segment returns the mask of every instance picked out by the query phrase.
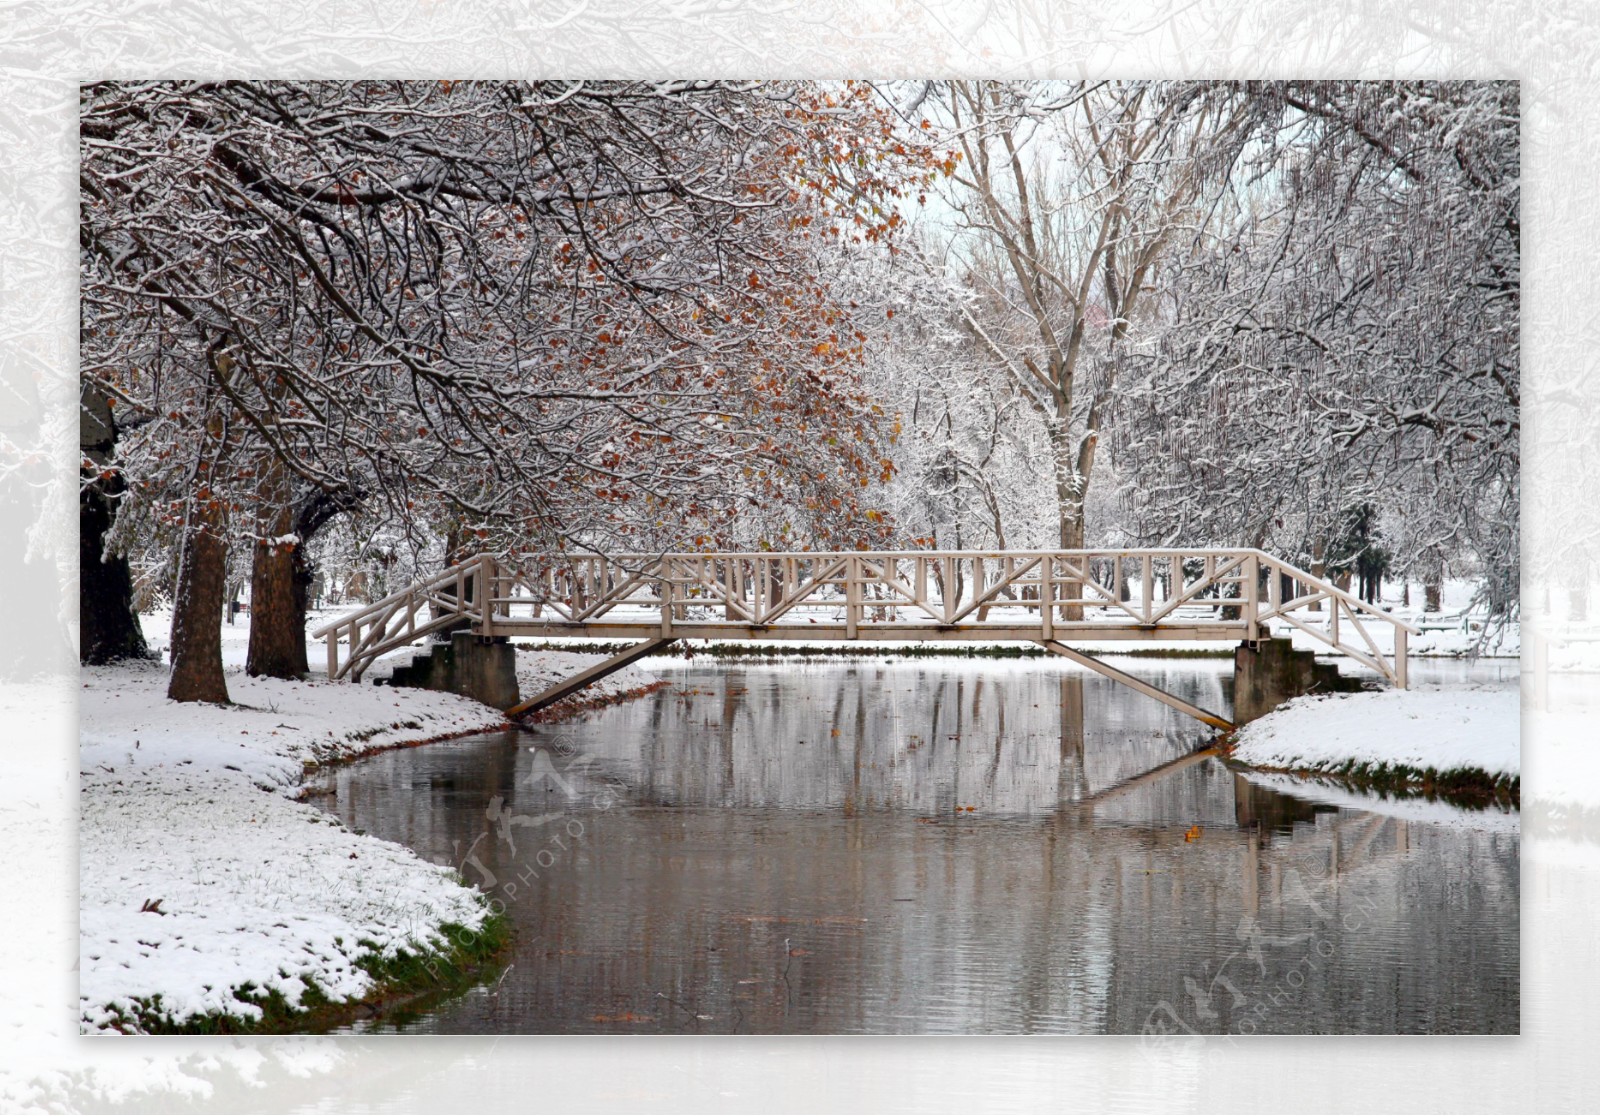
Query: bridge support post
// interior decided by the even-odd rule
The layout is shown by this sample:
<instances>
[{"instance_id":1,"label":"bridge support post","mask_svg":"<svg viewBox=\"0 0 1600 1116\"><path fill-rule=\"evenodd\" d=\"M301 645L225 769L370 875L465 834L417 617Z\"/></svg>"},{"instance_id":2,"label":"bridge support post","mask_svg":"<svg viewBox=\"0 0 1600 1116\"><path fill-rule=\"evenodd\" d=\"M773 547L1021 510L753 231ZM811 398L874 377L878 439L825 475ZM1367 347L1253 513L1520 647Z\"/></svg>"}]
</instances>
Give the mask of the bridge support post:
<instances>
[{"instance_id":1,"label":"bridge support post","mask_svg":"<svg viewBox=\"0 0 1600 1116\"><path fill-rule=\"evenodd\" d=\"M545 690L532 698L515 704L504 710L509 718L517 718L552 704L569 696L588 685L657 651L676 641L674 637L658 637L648 639Z\"/></svg>"},{"instance_id":2,"label":"bridge support post","mask_svg":"<svg viewBox=\"0 0 1600 1116\"><path fill-rule=\"evenodd\" d=\"M861 564L858 557L850 556L846 563L846 639L857 640L862 608Z\"/></svg>"},{"instance_id":3,"label":"bridge support post","mask_svg":"<svg viewBox=\"0 0 1600 1116\"><path fill-rule=\"evenodd\" d=\"M1040 644L1048 650L1062 656L1218 729L1229 731L1236 727L1233 723L1218 715L1205 710L1090 656L1052 640L1040 640Z\"/></svg>"},{"instance_id":4,"label":"bridge support post","mask_svg":"<svg viewBox=\"0 0 1600 1116\"><path fill-rule=\"evenodd\" d=\"M479 561L479 566L474 585L475 602L480 616L478 632L482 637L490 638L494 636L494 599L497 577L497 566L495 558L491 555L484 555Z\"/></svg>"}]
</instances>

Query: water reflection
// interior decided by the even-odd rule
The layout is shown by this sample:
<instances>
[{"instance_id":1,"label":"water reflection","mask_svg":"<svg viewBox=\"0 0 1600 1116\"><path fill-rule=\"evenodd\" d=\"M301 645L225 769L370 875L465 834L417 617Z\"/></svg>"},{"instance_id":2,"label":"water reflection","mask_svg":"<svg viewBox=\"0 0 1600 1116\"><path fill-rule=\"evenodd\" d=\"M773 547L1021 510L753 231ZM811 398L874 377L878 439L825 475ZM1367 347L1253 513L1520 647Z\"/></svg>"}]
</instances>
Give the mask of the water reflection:
<instances>
[{"instance_id":1,"label":"water reflection","mask_svg":"<svg viewBox=\"0 0 1600 1116\"><path fill-rule=\"evenodd\" d=\"M1146 1032L1510 1032L1518 1023L1518 839L1515 833L1441 827L1311 803L1243 780L1215 759L1191 757L1206 731L1161 706L1094 676L1029 664L914 663L858 666L679 667L674 687L574 724L389 753L335 773L333 809L349 823L454 865L505 902L520 931L512 966L501 980L402 1026L440 1032ZM1155 683L1200 705L1224 705L1221 672L1188 664L1143 671Z\"/></svg>"}]
</instances>

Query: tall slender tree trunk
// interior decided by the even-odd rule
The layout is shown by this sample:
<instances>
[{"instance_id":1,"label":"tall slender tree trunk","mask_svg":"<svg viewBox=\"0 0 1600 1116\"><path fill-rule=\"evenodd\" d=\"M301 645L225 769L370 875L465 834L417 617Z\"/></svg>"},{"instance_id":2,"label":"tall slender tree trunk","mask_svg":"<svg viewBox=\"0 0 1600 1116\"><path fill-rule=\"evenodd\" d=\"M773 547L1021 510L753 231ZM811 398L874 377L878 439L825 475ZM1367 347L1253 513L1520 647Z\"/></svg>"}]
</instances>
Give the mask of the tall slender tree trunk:
<instances>
[{"instance_id":1,"label":"tall slender tree trunk","mask_svg":"<svg viewBox=\"0 0 1600 1116\"><path fill-rule=\"evenodd\" d=\"M110 463L116 438L114 418L106 396L85 386L80 396L80 450L86 462L82 469L80 495L79 624L79 656L82 663L104 663L129 658L143 658L150 655L133 602L132 579L129 564L123 555L105 555L105 539L115 517L115 500L123 491L120 477L101 478L100 472Z\"/></svg>"},{"instance_id":2,"label":"tall slender tree trunk","mask_svg":"<svg viewBox=\"0 0 1600 1116\"><path fill-rule=\"evenodd\" d=\"M1070 444L1067 418L1061 414L1049 428L1054 460L1056 490L1058 509L1060 547L1064 550L1081 550L1084 546L1085 528L1084 524L1083 479L1077 475L1074 447ZM1082 605L1073 604L1061 607L1061 618L1068 621L1081 621L1083 617ZM1072 581L1062 585L1063 596L1075 599L1083 598L1084 588L1082 582Z\"/></svg>"},{"instance_id":3,"label":"tall slender tree trunk","mask_svg":"<svg viewBox=\"0 0 1600 1116\"><path fill-rule=\"evenodd\" d=\"M174 701L230 703L221 659L221 626L226 580L226 548L222 508L212 500L198 500L183 540L182 569L175 600L172 645L172 670L167 696Z\"/></svg>"},{"instance_id":4,"label":"tall slender tree trunk","mask_svg":"<svg viewBox=\"0 0 1600 1116\"><path fill-rule=\"evenodd\" d=\"M468 537L463 534L459 521L452 520L446 532L444 564L446 568L457 564L472 556ZM462 619L439 630L432 637L434 641L448 643L456 632L470 630L471 624L469 620ZM469 576L465 580L463 588L469 600L475 592L473 577ZM435 619L441 618L444 610L437 604L430 609ZM440 595L454 598L453 589L440 589Z\"/></svg>"},{"instance_id":5,"label":"tall slender tree trunk","mask_svg":"<svg viewBox=\"0 0 1600 1116\"><path fill-rule=\"evenodd\" d=\"M1424 586L1424 612L1442 612L1442 597L1443 563L1442 555L1435 551L1430 551L1426 556L1426 563L1423 576Z\"/></svg>"},{"instance_id":6,"label":"tall slender tree trunk","mask_svg":"<svg viewBox=\"0 0 1600 1116\"><path fill-rule=\"evenodd\" d=\"M255 541L252 563L250 630L246 669L250 675L290 679L304 677L309 671L305 643L303 593L297 596L295 584L295 518L290 486L283 464L275 459L263 465L261 492L265 510L259 524L260 537Z\"/></svg>"},{"instance_id":7,"label":"tall slender tree trunk","mask_svg":"<svg viewBox=\"0 0 1600 1116\"><path fill-rule=\"evenodd\" d=\"M1425 612L1440 612L1442 608L1442 587L1439 580L1425 580L1424 587L1425 601L1424 608Z\"/></svg>"}]
</instances>

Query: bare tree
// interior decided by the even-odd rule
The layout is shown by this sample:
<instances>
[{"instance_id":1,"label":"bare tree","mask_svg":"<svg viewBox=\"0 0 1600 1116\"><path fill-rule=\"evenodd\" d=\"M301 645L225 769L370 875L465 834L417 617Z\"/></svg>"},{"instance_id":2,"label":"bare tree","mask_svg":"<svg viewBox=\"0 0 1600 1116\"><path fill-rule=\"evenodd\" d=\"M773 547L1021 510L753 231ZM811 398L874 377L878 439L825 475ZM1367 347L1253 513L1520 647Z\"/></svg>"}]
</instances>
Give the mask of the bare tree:
<instances>
[{"instance_id":1,"label":"bare tree","mask_svg":"<svg viewBox=\"0 0 1600 1116\"><path fill-rule=\"evenodd\" d=\"M1114 453L1127 465L1126 510L1146 542L1198 537L1269 545L1317 563L1360 508L1375 508L1397 571L1424 579L1434 608L1446 560L1465 561L1482 579L1488 605L1501 616L1515 605L1518 579L1519 333L1518 113L1515 84L1494 82L1309 82L1209 87L1199 95L1227 99L1251 120L1252 147L1212 223L1168 266L1153 345L1130 375Z\"/></svg>"},{"instance_id":2,"label":"bare tree","mask_svg":"<svg viewBox=\"0 0 1600 1116\"><path fill-rule=\"evenodd\" d=\"M1164 97L1147 84L953 82L944 90L948 124L964 155L951 200L960 216L969 271L985 289L983 301L962 310L967 326L1013 383L1048 433L1052 454L1061 547L1078 548L1085 544L1085 500L1094 470L1097 446L1116 393L1130 329L1143 309L1156 267L1176 233L1197 223L1194 211L1204 183L1196 145L1213 141L1210 105L1191 115L1194 98Z\"/></svg>"}]
</instances>

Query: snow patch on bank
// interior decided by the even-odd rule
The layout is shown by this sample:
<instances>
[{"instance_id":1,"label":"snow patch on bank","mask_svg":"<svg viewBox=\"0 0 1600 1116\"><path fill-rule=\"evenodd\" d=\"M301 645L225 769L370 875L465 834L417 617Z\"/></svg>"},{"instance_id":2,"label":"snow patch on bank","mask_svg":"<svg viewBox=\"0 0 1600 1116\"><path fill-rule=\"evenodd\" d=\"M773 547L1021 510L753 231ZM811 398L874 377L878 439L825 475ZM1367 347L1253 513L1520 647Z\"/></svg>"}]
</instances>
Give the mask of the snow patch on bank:
<instances>
[{"instance_id":1,"label":"snow patch on bank","mask_svg":"<svg viewBox=\"0 0 1600 1116\"><path fill-rule=\"evenodd\" d=\"M458 695L320 680L288 681L229 673L226 681L234 706L171 702L164 696L169 679L167 667L147 662L82 669L80 699L80 758L86 779L117 773L235 773L264 788L291 788L297 784L306 765L344 759L380 748L494 727L504 721L495 710Z\"/></svg>"},{"instance_id":2,"label":"snow patch on bank","mask_svg":"<svg viewBox=\"0 0 1600 1116\"><path fill-rule=\"evenodd\" d=\"M83 669L80 693L80 1013L84 1031L107 1030L154 996L178 1020L215 1011L255 1019L260 1009L234 994L243 983L278 992L297 1005L312 980L334 1001L370 993L372 978L355 964L363 954L443 947L442 924L482 925L485 910L476 891L459 883L450 869L426 863L403 847L356 835L322 812L292 800L306 766L387 746L496 727L503 720L496 711L455 695L324 682L293 682L229 674L232 708L166 700L167 669L145 663Z\"/></svg>"},{"instance_id":3,"label":"snow patch on bank","mask_svg":"<svg viewBox=\"0 0 1600 1116\"><path fill-rule=\"evenodd\" d=\"M293 800L308 768L381 749L493 729L505 723L500 712L456 694L366 684L252 678L242 672L249 623L224 627L224 659L232 707L167 701L168 667L148 661L82 669L80 676L80 1023L84 1031L107 1031L153 996L178 1020L214 1012L255 1019L260 1009L235 994L242 984L279 992L296 1005L312 981L334 1001L371 993L373 979L355 963L362 955L445 946L439 926L452 923L475 929L484 919L480 896L447 868L426 863L406 848L349 832L330 815ZM526 697L601 660L591 652L518 652L518 682ZM619 697L659 679L637 663L581 692L580 699ZM144 617L152 644L160 647L165 617ZM418 648L390 657L403 662Z\"/></svg>"},{"instance_id":4,"label":"snow patch on bank","mask_svg":"<svg viewBox=\"0 0 1600 1116\"><path fill-rule=\"evenodd\" d=\"M1347 763L1399 766L1442 772L1476 769L1494 776L1520 776L1520 695L1515 689L1414 690L1315 695L1296 698L1240 730L1233 758L1253 766L1330 771Z\"/></svg>"}]
</instances>

